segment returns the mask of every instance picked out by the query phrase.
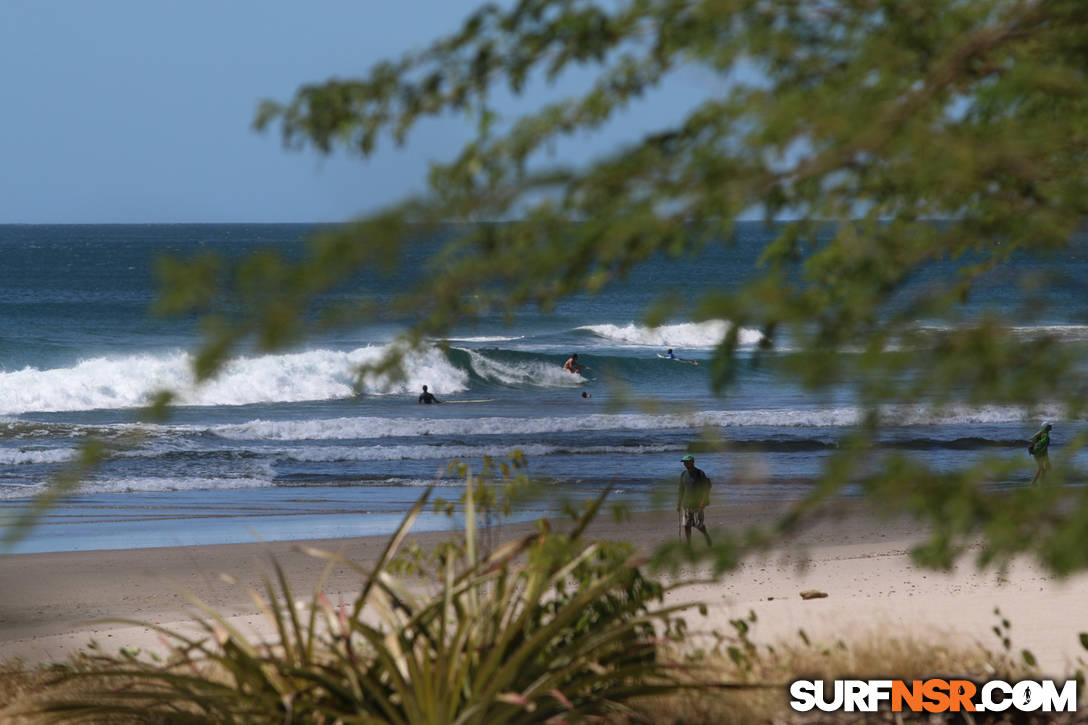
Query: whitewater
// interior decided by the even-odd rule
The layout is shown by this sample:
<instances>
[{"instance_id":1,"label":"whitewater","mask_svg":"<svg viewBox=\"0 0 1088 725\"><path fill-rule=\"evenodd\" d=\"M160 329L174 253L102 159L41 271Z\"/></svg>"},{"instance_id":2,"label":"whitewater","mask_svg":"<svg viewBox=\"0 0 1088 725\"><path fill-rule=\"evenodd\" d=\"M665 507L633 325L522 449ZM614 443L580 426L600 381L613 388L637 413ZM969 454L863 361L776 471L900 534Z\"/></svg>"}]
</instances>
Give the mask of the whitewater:
<instances>
[{"instance_id":1,"label":"whitewater","mask_svg":"<svg viewBox=\"0 0 1088 725\"><path fill-rule=\"evenodd\" d=\"M690 452L717 483L723 501L790 501L805 495L827 460L861 421L861 411L845 389L815 395L774 375L775 355L790 351L789 338L776 339L777 352L756 354L765 340L758 329L737 329L740 365L737 383L717 394L710 389L710 358L733 326L730 320L700 318L690 306L654 327L643 322L643 310L662 294L681 288L691 295L745 283L771 233L759 225L741 225L734 244L709 249L697 259L663 259L636 270L626 282L592 297L579 295L546 313L528 308L514 321L486 317L406 354L401 376L359 372L389 354L409 319L376 319L320 333L288 350L262 351L243 345L214 379L197 385L190 370L201 335L197 320L155 317L155 263L162 253L183 257L212 250L232 258L267 247L295 255L313 228L305 225L179 225L0 226L0 477L0 508L10 516L23 511L89 440L101 442L106 457L14 550L31 551L100 548L294 538L330 531L339 537L381 532L430 484L454 492L459 483L448 464L461 460L475 468L519 451L529 472L548 491L545 507L568 497L585 498L613 485L618 500L634 507L656 506L673 491L682 455ZM886 425L875 454L915 453L940 470L988 456L1024 457L1021 444L1045 418L1058 422L1058 441L1086 430L1057 404L1031 409L992 405L946 407L918 401L882 408ZM424 258L409 257L398 271L337 292L337 303L355 294L388 297L420 285ZM1018 336L1047 335L1069 345L1088 344L1088 326L1071 318L1015 328ZM995 283L963 313L968 317L1021 304L1014 291ZM1061 265L1068 287L1055 287L1050 294L1077 296L1088 278L1088 262L1078 257ZM162 390L174 393L175 407L166 421L145 420L146 405ZM657 357L669 348L704 365L682 365ZM571 375L561 365L575 351L587 369ZM443 402L437 406L416 402L424 384ZM994 486L1013 487L1024 483L1012 475ZM919 319L918 330L947 328ZM423 525L449 525L430 516Z\"/></svg>"}]
</instances>

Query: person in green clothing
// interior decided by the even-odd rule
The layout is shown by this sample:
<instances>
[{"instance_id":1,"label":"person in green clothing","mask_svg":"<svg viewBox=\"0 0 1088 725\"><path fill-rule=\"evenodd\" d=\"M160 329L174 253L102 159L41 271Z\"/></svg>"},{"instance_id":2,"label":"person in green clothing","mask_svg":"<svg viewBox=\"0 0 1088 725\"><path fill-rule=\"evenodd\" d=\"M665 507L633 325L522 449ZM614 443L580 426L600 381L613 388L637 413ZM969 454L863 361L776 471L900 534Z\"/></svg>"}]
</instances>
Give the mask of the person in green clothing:
<instances>
[{"instance_id":1,"label":"person in green clothing","mask_svg":"<svg viewBox=\"0 0 1088 725\"><path fill-rule=\"evenodd\" d=\"M1048 422L1043 424L1040 430L1032 436L1028 450L1035 459L1037 466L1037 470L1031 482L1032 485L1043 478L1050 469L1050 465L1048 453L1048 449L1051 442L1050 435L1052 425Z\"/></svg>"},{"instance_id":2,"label":"person in green clothing","mask_svg":"<svg viewBox=\"0 0 1088 725\"><path fill-rule=\"evenodd\" d=\"M681 460L686 470L681 473L678 494L677 512L682 511L684 516L684 529L687 541L690 546L691 534L691 529L695 528L703 534L709 547L711 540L705 526L704 517L704 509L709 503L709 494L711 486L711 481L702 470L694 467L694 457L689 454L684 456Z\"/></svg>"}]
</instances>

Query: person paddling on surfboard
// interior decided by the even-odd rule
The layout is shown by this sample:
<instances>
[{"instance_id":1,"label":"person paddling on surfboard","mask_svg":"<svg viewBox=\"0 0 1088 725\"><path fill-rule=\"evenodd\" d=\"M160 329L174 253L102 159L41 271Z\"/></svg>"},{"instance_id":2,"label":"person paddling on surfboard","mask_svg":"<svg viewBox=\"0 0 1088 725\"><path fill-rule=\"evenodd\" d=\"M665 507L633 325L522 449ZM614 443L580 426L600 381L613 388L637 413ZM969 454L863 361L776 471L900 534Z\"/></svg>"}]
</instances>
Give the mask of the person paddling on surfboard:
<instances>
[{"instance_id":1,"label":"person paddling on surfboard","mask_svg":"<svg viewBox=\"0 0 1088 725\"><path fill-rule=\"evenodd\" d=\"M665 359L688 363L694 365L699 365L698 361L690 360L681 358L674 354L673 349L667 349L667 353L663 354L659 353L658 357Z\"/></svg>"},{"instance_id":2,"label":"person paddling on surfboard","mask_svg":"<svg viewBox=\"0 0 1088 725\"><path fill-rule=\"evenodd\" d=\"M563 364L563 369L573 374L579 373L583 370L588 370L589 368L578 363L578 353L572 353L569 359Z\"/></svg>"},{"instance_id":3,"label":"person paddling on surfboard","mask_svg":"<svg viewBox=\"0 0 1088 725\"><path fill-rule=\"evenodd\" d=\"M428 392L428 386L423 384L422 388L423 392L418 399L418 404L440 404L441 402L432 393Z\"/></svg>"}]
</instances>

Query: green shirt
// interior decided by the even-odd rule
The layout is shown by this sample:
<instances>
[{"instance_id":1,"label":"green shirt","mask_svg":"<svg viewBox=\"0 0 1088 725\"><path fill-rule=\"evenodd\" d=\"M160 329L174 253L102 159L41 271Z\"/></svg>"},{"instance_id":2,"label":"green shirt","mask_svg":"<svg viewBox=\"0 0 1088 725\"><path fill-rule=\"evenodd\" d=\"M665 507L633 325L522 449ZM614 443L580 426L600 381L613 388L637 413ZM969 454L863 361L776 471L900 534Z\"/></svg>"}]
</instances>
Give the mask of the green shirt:
<instances>
[{"instance_id":1,"label":"green shirt","mask_svg":"<svg viewBox=\"0 0 1088 725\"><path fill-rule=\"evenodd\" d=\"M680 474L679 497L679 504L685 508L692 509L703 507L709 503L710 480L701 469L693 467L690 472L686 469Z\"/></svg>"},{"instance_id":2,"label":"green shirt","mask_svg":"<svg viewBox=\"0 0 1088 725\"><path fill-rule=\"evenodd\" d=\"M1037 456L1042 455L1047 453L1050 443L1049 432L1044 429L1035 434L1030 440L1031 444L1031 454Z\"/></svg>"}]
</instances>

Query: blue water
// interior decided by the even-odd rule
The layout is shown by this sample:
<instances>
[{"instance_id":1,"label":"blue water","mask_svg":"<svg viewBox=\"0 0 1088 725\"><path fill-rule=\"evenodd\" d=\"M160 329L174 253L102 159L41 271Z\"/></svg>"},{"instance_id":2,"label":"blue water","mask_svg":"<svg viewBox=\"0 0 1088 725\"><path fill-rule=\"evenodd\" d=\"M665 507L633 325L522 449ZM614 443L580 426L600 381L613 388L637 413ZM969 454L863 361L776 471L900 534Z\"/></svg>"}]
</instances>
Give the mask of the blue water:
<instances>
[{"instance_id":1,"label":"blue water","mask_svg":"<svg viewBox=\"0 0 1088 725\"><path fill-rule=\"evenodd\" d=\"M269 247L297 255L314 227L305 225L0 225L0 507L18 513L88 436L105 440L112 456L20 542L15 551L45 551L361 535L386 532L426 485L437 483L446 496L456 496L459 480L445 472L451 458L474 462L519 448L528 456L530 473L543 480L549 499L589 497L612 482L618 499L636 507L655 505L654 494L671 491L680 469L679 457L706 435L729 443L723 452L698 453L698 463L715 481L717 502L788 501L804 495L836 441L857 422L857 411L846 391L807 392L772 375L773 359L755 366L749 355L761 339L758 330L742 330L742 363L738 383L719 396L709 390L707 365L691 366L657 358L669 346L688 359L706 361L729 325L725 320L697 321L686 308L656 330L640 322L642 309L662 293L680 290L693 300L701 291L744 284L772 232L757 224L742 224L730 244L713 245L695 259L662 259L636 270L627 282L594 297L573 297L548 314L528 309L513 325L491 317L449 335L447 350L435 342L409 361L403 381L367 380L361 396L354 393L354 366L378 358L405 322L387 319L325 333L294 349L275 354L243 354L206 386L191 385L188 355L200 338L194 320L158 318L149 311L156 297L155 263L163 253L183 257L210 251L230 257ZM1057 405L1029 413L1006 405L959 408L934 419L915 404L901 404L883 442L886 448L924 453L929 464L946 469L981 456L1025 456L1022 444L1043 417L1059 418ZM960 312L966 320L994 309L1006 315L1022 309L1028 297L1009 282L1027 270L1044 278L1050 304L1019 330L1026 336L1043 330L1077 346L1088 341L1080 304L1088 277L1088 242L1079 240L1059 257L1016 260L994 271ZM389 277L372 277L336 291L339 302L365 292L385 299L420 282L423 259L418 251ZM180 404L166 424L142 425L139 416L151 393L167 387L180 392ZM955 275L955 262L931 266L911 283L915 292ZM420 406L415 401L423 383L450 405ZM572 376L560 367L574 350L591 370ZM1056 441L1084 429L1078 421L1058 421ZM1023 485L1032 473L1027 459L1024 480L994 481L995 487ZM657 409L624 402L625 397L655 400ZM435 529L449 522L430 515L421 524Z\"/></svg>"}]
</instances>

